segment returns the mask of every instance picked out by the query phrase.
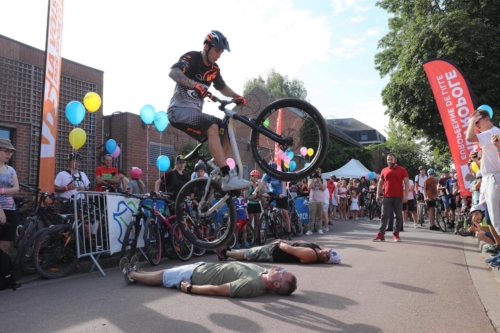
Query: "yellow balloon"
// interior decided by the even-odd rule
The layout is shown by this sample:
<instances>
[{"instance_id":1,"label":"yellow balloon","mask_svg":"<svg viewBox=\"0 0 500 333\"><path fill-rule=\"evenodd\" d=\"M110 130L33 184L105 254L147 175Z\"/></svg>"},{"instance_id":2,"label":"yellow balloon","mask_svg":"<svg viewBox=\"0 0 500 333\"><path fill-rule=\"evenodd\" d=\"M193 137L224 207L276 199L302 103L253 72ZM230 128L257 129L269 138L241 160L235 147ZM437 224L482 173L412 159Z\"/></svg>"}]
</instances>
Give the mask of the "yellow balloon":
<instances>
[{"instance_id":1,"label":"yellow balloon","mask_svg":"<svg viewBox=\"0 0 500 333\"><path fill-rule=\"evenodd\" d=\"M310 157L314 154L314 150L311 148L310 147L307 151L307 155Z\"/></svg>"},{"instance_id":2,"label":"yellow balloon","mask_svg":"<svg viewBox=\"0 0 500 333\"><path fill-rule=\"evenodd\" d=\"M83 103L86 109L90 112L95 112L100 108L101 104L101 99L99 95L94 92L90 92L85 95Z\"/></svg>"},{"instance_id":3,"label":"yellow balloon","mask_svg":"<svg viewBox=\"0 0 500 333\"><path fill-rule=\"evenodd\" d=\"M284 163L284 166L287 168L289 168L289 164L288 163Z\"/></svg>"},{"instance_id":4,"label":"yellow balloon","mask_svg":"<svg viewBox=\"0 0 500 333\"><path fill-rule=\"evenodd\" d=\"M476 162L472 162L471 164L471 168L476 174L479 170L479 167Z\"/></svg>"},{"instance_id":5,"label":"yellow balloon","mask_svg":"<svg viewBox=\"0 0 500 333\"><path fill-rule=\"evenodd\" d=\"M69 134L69 141L71 146L76 150L80 148L85 144L86 140L86 133L83 129L79 128L74 128Z\"/></svg>"}]
</instances>

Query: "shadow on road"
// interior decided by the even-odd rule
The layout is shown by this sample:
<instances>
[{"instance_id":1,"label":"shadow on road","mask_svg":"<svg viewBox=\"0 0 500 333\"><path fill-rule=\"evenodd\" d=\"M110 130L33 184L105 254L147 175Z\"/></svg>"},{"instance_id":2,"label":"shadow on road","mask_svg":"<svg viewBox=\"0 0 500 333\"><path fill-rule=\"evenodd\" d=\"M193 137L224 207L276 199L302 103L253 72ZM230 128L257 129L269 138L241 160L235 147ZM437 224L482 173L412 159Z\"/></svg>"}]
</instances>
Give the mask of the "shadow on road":
<instances>
[{"instance_id":1,"label":"shadow on road","mask_svg":"<svg viewBox=\"0 0 500 333\"><path fill-rule=\"evenodd\" d=\"M406 291L408 291L426 294L435 294L431 290L420 288L409 285L396 283L390 282L380 282L383 284L387 286L399 289Z\"/></svg>"}]
</instances>

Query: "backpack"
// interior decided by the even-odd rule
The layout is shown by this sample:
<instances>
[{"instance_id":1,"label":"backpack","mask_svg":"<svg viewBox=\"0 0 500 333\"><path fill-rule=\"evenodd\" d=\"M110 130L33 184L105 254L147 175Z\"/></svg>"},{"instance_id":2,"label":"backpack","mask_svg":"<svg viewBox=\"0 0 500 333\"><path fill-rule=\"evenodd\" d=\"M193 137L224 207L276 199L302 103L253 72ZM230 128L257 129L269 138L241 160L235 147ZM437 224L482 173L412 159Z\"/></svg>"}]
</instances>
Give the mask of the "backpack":
<instances>
[{"instance_id":1,"label":"backpack","mask_svg":"<svg viewBox=\"0 0 500 333\"><path fill-rule=\"evenodd\" d=\"M4 251L0 250L0 290L5 290L3 289L11 288L16 291L15 284L16 284L12 276L12 262L10 256L6 253Z\"/></svg>"}]
</instances>

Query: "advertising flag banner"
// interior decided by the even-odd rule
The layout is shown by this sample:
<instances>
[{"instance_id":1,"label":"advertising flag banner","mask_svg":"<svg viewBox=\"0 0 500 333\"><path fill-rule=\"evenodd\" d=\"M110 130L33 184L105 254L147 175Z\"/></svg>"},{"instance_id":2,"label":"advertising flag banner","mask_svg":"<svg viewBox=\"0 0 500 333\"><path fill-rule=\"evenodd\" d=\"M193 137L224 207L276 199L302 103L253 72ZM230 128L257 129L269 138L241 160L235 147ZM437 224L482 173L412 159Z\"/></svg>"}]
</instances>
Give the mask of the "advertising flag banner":
<instances>
[{"instance_id":1,"label":"advertising flag banner","mask_svg":"<svg viewBox=\"0 0 500 333\"><path fill-rule=\"evenodd\" d=\"M63 25L63 16L64 0L49 0L47 32L46 43L45 72L43 94L43 101L41 125L40 138L40 148L38 176L38 187L44 191L54 192L54 186L56 141L57 137L58 116L60 84L62 56L61 52Z\"/></svg>"},{"instance_id":2,"label":"advertising flag banner","mask_svg":"<svg viewBox=\"0 0 500 333\"><path fill-rule=\"evenodd\" d=\"M470 152L477 150L476 144L466 141L466 136L468 125L469 116L473 113L476 108L475 99L471 90L468 82L457 66L446 60L442 59L433 59L424 63L423 66L432 89L439 111L446 135L457 174L460 188L460 192L462 196L470 196L470 182L465 178L469 171L468 164Z\"/></svg>"}]
</instances>

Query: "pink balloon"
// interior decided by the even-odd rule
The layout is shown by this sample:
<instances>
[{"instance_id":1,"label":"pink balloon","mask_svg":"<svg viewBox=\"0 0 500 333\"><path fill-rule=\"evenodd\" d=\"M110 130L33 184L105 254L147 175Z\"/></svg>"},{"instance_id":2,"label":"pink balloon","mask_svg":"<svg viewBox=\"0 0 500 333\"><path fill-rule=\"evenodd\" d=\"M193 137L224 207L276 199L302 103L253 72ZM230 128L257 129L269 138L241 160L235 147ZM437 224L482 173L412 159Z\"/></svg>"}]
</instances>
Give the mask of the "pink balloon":
<instances>
[{"instance_id":1,"label":"pink balloon","mask_svg":"<svg viewBox=\"0 0 500 333\"><path fill-rule=\"evenodd\" d=\"M277 169L278 171L282 171L282 169L280 165L277 165Z\"/></svg>"},{"instance_id":2,"label":"pink balloon","mask_svg":"<svg viewBox=\"0 0 500 333\"><path fill-rule=\"evenodd\" d=\"M230 158L228 158L226 162L227 162L227 165L231 168L229 169L234 169L235 167L235 163L234 159Z\"/></svg>"},{"instance_id":3,"label":"pink balloon","mask_svg":"<svg viewBox=\"0 0 500 333\"><path fill-rule=\"evenodd\" d=\"M300 150L300 152L302 156L306 156L307 154L307 149L306 147L302 147Z\"/></svg>"},{"instance_id":4,"label":"pink balloon","mask_svg":"<svg viewBox=\"0 0 500 333\"><path fill-rule=\"evenodd\" d=\"M288 156L287 155L284 159L285 164L289 164L291 160L292 159Z\"/></svg>"},{"instance_id":5,"label":"pink balloon","mask_svg":"<svg viewBox=\"0 0 500 333\"><path fill-rule=\"evenodd\" d=\"M120 155L121 151L120 147L118 145L115 150L111 155L113 158L117 158Z\"/></svg>"},{"instance_id":6,"label":"pink balloon","mask_svg":"<svg viewBox=\"0 0 500 333\"><path fill-rule=\"evenodd\" d=\"M286 157L286 153L280 150L278 154L278 155L280 159L284 159Z\"/></svg>"}]
</instances>

